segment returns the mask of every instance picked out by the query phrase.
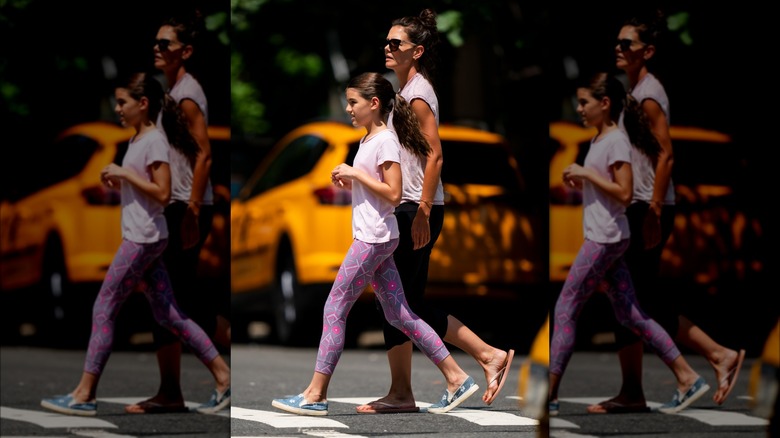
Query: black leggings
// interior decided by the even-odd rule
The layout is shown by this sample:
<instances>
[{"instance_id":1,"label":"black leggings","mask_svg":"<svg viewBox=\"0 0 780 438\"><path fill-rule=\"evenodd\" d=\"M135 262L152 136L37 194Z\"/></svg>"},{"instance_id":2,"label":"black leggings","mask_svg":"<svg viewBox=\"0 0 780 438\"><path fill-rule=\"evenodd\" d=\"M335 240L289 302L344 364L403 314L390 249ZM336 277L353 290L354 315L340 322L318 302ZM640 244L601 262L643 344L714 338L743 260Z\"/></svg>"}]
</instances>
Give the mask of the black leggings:
<instances>
[{"instance_id":1,"label":"black leggings","mask_svg":"<svg viewBox=\"0 0 780 438\"><path fill-rule=\"evenodd\" d=\"M175 201L166 207L164 212L169 234L168 244L163 254L163 259L169 274L175 299L182 311L199 325L207 335L212 336L216 329L216 304L211 296L213 291L204 290L203 283L198 281L197 272L200 251L211 230L214 208L210 205L201 206L198 222L200 233L200 239L194 247L184 250L181 235L181 226L188 204L180 201ZM154 341L157 348L181 341L169 331L156 324L153 330Z\"/></svg>"},{"instance_id":2,"label":"black leggings","mask_svg":"<svg viewBox=\"0 0 780 438\"><path fill-rule=\"evenodd\" d=\"M431 210L429 221L431 237L429 243L424 247L415 251L412 236L412 224L418 208L418 203L407 202L400 205L396 208L395 213L399 228L399 245L393 254L394 260L402 282L406 299L412 311L430 325L443 340L447 330L447 313L429 306L423 298L427 283L429 262L432 249L442 229L444 216L444 207L440 205L434 205ZM409 337L391 325L385 320L383 325L385 344L387 350L409 341Z\"/></svg>"},{"instance_id":3,"label":"black leggings","mask_svg":"<svg viewBox=\"0 0 780 438\"><path fill-rule=\"evenodd\" d=\"M643 225L649 206L647 202L639 201L630 205L626 211L630 229L630 245L625 254L625 259L629 269L634 286L638 302L642 309L668 332L672 339L676 337L679 327L678 317L680 313L679 299L667 288L660 288L658 281L662 251L671 233L674 223L675 205L663 205L661 216L661 239L658 245L649 249L644 249ZM637 342L642 341L635 334L622 326L615 328L616 344L619 349Z\"/></svg>"}]
</instances>

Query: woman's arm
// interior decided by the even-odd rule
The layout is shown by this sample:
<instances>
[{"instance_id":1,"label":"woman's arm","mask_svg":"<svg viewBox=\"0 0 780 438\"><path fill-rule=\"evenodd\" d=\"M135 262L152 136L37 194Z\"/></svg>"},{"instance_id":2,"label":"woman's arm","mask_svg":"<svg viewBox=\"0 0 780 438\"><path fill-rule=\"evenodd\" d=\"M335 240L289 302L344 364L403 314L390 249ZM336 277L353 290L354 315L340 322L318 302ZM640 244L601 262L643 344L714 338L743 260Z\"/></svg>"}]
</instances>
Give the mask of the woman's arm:
<instances>
[{"instance_id":1,"label":"woman's arm","mask_svg":"<svg viewBox=\"0 0 780 438\"><path fill-rule=\"evenodd\" d=\"M171 184L169 164L164 162L156 161L149 165L149 169L151 174L151 182L147 180L131 170L112 163L105 167L101 173L101 179L105 181L117 180L122 180L135 186L143 193L150 198L167 207L170 200L170 188Z\"/></svg>"},{"instance_id":2,"label":"woman's arm","mask_svg":"<svg viewBox=\"0 0 780 438\"><path fill-rule=\"evenodd\" d=\"M424 247L430 240L430 227L428 221L443 166L443 156L440 138L434 114L426 102L420 99L414 99L410 105L418 120L423 134L428 141L431 149L428 155L424 172L422 192L417 213L412 224L412 237L415 250Z\"/></svg>"},{"instance_id":3,"label":"woman's arm","mask_svg":"<svg viewBox=\"0 0 780 438\"><path fill-rule=\"evenodd\" d=\"M200 206L204 198L211 167L212 159L211 151L206 121L203 113L197 104L193 101L189 99L183 99L179 105L187 121L190 133L200 147L193 170L193 176L191 192L189 201L189 208L196 216L199 215Z\"/></svg>"},{"instance_id":4,"label":"woman's arm","mask_svg":"<svg viewBox=\"0 0 780 438\"><path fill-rule=\"evenodd\" d=\"M671 138L666 117L659 104L655 101L651 99L647 99L642 102L642 108L648 120L651 131L660 145L660 149L655 171L655 176L653 194L651 200L651 209L660 217L661 209L670 183L674 159Z\"/></svg>"},{"instance_id":5,"label":"woman's arm","mask_svg":"<svg viewBox=\"0 0 780 438\"><path fill-rule=\"evenodd\" d=\"M587 180L593 184L608 195L614 198L628 207L632 199L633 192L632 169L630 164L619 160L609 167L614 175L614 181L610 181L602 176L592 168L584 167L577 164L570 164L564 171L564 179L572 179L576 182L577 181Z\"/></svg>"},{"instance_id":6,"label":"woman's arm","mask_svg":"<svg viewBox=\"0 0 780 438\"><path fill-rule=\"evenodd\" d=\"M384 181L379 181L365 172L343 163L337 166L332 172L332 178L343 180L355 180L362 184L374 193L383 198L395 206L399 205L401 198L401 188L402 180L401 171L399 163L390 161L386 161L381 166Z\"/></svg>"}]
</instances>

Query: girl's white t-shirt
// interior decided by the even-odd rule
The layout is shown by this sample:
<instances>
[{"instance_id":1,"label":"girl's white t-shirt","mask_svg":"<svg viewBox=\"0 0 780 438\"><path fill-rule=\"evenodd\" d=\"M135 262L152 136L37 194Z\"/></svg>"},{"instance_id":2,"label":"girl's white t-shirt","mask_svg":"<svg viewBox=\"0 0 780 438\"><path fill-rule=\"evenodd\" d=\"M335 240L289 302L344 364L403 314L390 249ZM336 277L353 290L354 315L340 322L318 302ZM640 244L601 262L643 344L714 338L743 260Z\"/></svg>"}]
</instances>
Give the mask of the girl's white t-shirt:
<instances>
[{"instance_id":1,"label":"girl's white t-shirt","mask_svg":"<svg viewBox=\"0 0 780 438\"><path fill-rule=\"evenodd\" d=\"M164 206L149 197L132 184L126 181L121 182L121 219L122 235L124 239L138 243L153 243L168 237L168 232L164 215ZM157 128L147 132L139 138L134 137L130 140L128 148L121 165L149 181L153 180L149 166L155 162L169 163L169 145L163 134Z\"/></svg>"},{"instance_id":2,"label":"girl's white t-shirt","mask_svg":"<svg viewBox=\"0 0 780 438\"><path fill-rule=\"evenodd\" d=\"M399 234L397 222L393 213L396 206L379 196L354 179L352 185L352 218L353 238L368 243L382 243L398 238ZM367 140L362 139L353 162L353 167L364 171L379 181L384 181L381 165L388 161L400 163L400 145L394 132L388 129L378 133Z\"/></svg>"},{"instance_id":3,"label":"girl's white t-shirt","mask_svg":"<svg viewBox=\"0 0 780 438\"><path fill-rule=\"evenodd\" d=\"M598 243L614 243L630 237L629 227L624 205L598 188L593 184L586 180L583 183L583 229L585 238ZM618 162L631 163L631 147L628 137L622 129L615 129L596 141L591 141L590 149L585 159L584 166L595 170L603 177L611 181L615 180L614 176L609 167Z\"/></svg>"}]
</instances>

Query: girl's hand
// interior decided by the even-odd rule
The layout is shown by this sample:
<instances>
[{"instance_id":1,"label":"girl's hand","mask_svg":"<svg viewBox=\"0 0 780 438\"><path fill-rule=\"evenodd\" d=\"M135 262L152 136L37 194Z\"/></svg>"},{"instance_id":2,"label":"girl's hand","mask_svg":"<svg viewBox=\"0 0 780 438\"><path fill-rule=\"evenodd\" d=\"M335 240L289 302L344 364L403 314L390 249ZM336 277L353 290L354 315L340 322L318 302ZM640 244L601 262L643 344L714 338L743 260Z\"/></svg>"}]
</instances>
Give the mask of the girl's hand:
<instances>
[{"instance_id":1,"label":"girl's hand","mask_svg":"<svg viewBox=\"0 0 780 438\"><path fill-rule=\"evenodd\" d=\"M349 180L355 179L355 170L350 166L344 163L342 163L335 167L331 173L332 181Z\"/></svg>"},{"instance_id":2,"label":"girl's hand","mask_svg":"<svg viewBox=\"0 0 780 438\"><path fill-rule=\"evenodd\" d=\"M120 166L112 163L102 169L101 174L101 182L109 188L113 188L119 184L120 180L124 178L126 174L126 170Z\"/></svg>"},{"instance_id":3,"label":"girl's hand","mask_svg":"<svg viewBox=\"0 0 780 438\"><path fill-rule=\"evenodd\" d=\"M587 170L583 167L575 163L568 166L564 169L563 176L563 180L566 185L570 187L578 188L582 188L582 184L587 174Z\"/></svg>"}]
</instances>

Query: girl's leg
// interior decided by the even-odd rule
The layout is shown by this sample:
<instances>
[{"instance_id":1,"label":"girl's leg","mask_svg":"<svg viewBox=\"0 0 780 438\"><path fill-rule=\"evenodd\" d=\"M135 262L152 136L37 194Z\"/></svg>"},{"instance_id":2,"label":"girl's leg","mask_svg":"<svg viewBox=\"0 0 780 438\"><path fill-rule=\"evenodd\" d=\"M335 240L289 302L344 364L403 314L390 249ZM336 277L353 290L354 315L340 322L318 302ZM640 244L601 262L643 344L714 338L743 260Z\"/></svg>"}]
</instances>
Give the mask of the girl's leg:
<instances>
[{"instance_id":1,"label":"girl's leg","mask_svg":"<svg viewBox=\"0 0 780 438\"><path fill-rule=\"evenodd\" d=\"M309 385L302 393L306 401L314 403L327 400L327 389L332 375L343 351L347 316L354 303L366 287L371 279L376 268L381 261L391 255L395 245L381 244L371 244L354 240L338 272L334 283L324 306L323 315L323 330L319 346L314 375Z\"/></svg>"},{"instance_id":2,"label":"girl's leg","mask_svg":"<svg viewBox=\"0 0 780 438\"><path fill-rule=\"evenodd\" d=\"M207 334L191 319L182 312L175 301L169 277L162 259L158 258L151 265L148 271L146 295L157 323L169 330L191 349L200 360L204 363L215 378L217 391L223 393L230 387L230 371L228 365L220 355Z\"/></svg>"},{"instance_id":3,"label":"girl's leg","mask_svg":"<svg viewBox=\"0 0 780 438\"><path fill-rule=\"evenodd\" d=\"M550 376L550 400L556 400L560 381L572 354L576 337L576 327L577 319L585 303L593 293L609 267L619 255L612 249L616 244L601 244L589 240L585 240L574 261L555 306L553 332L551 339Z\"/></svg>"},{"instance_id":4,"label":"girl's leg","mask_svg":"<svg viewBox=\"0 0 780 438\"><path fill-rule=\"evenodd\" d=\"M159 242L151 244L140 244L123 240L107 273L93 307L92 329L84 369L85 374L90 374L95 377L83 376L77 392L82 393L88 387L91 398L93 398L97 383L111 352L113 341L115 323L119 310L141 279L145 270L161 253L165 247L165 242Z\"/></svg>"}]
</instances>

